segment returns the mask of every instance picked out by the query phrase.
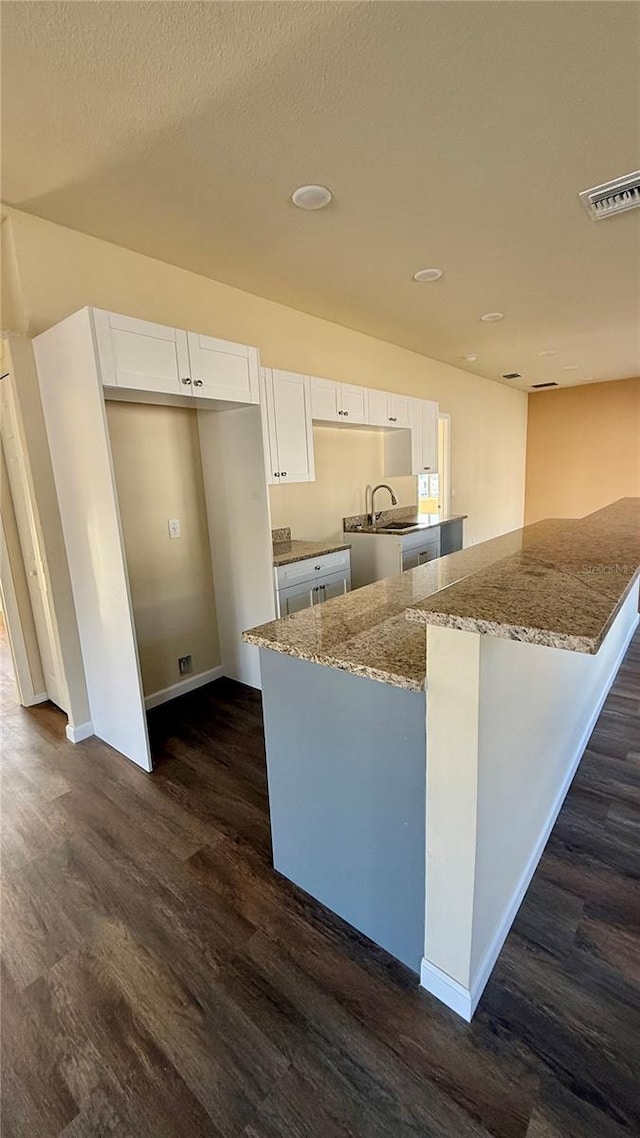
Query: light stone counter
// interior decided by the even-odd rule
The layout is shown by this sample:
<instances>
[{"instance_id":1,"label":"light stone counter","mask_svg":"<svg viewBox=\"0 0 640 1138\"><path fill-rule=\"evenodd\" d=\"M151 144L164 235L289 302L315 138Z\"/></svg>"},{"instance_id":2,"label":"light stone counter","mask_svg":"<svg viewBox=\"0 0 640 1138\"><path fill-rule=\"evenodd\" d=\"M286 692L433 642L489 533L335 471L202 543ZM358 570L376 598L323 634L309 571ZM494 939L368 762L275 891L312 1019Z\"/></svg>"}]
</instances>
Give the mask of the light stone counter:
<instances>
[{"instance_id":1,"label":"light stone counter","mask_svg":"<svg viewBox=\"0 0 640 1138\"><path fill-rule=\"evenodd\" d=\"M424 623L435 624L487 633L494 636L595 654L640 572L640 499L623 499L583 519L549 519L442 558L393 578L375 583L319 606L244 632L245 642L410 690L425 689L426 669Z\"/></svg>"}]
</instances>

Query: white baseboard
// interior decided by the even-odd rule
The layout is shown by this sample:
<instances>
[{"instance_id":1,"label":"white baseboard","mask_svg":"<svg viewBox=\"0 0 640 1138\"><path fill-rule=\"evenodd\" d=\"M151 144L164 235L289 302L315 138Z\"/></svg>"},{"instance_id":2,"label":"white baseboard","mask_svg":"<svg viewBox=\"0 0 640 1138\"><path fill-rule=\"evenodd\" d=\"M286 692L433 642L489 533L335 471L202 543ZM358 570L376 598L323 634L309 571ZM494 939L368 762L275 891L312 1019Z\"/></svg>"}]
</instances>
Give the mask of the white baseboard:
<instances>
[{"instance_id":1,"label":"white baseboard","mask_svg":"<svg viewBox=\"0 0 640 1138\"><path fill-rule=\"evenodd\" d=\"M145 697L145 706L148 710L196 689L220 678L225 674L221 665L195 675L190 675L165 689L161 689Z\"/></svg>"},{"instance_id":2,"label":"white baseboard","mask_svg":"<svg viewBox=\"0 0 640 1138\"><path fill-rule=\"evenodd\" d=\"M76 725L68 723L65 729L65 733L68 740L73 743L78 743L94 735L94 729L92 721L89 721Z\"/></svg>"},{"instance_id":3,"label":"white baseboard","mask_svg":"<svg viewBox=\"0 0 640 1138\"><path fill-rule=\"evenodd\" d=\"M468 1022L473 1015L535 872L584 753L590 736L640 620L638 615L629 630L603 685L601 694L576 747L569 767L526 867L507 905L503 916L482 958L468 989L425 958L421 962L420 984Z\"/></svg>"},{"instance_id":4,"label":"white baseboard","mask_svg":"<svg viewBox=\"0 0 640 1138\"><path fill-rule=\"evenodd\" d=\"M423 957L420 970L420 985L468 1022L470 1021L473 1013L471 1005L471 994L469 990L434 964Z\"/></svg>"},{"instance_id":5,"label":"white baseboard","mask_svg":"<svg viewBox=\"0 0 640 1138\"><path fill-rule=\"evenodd\" d=\"M28 707L36 705L45 702L49 699L48 693L46 692L33 693L35 694L23 704Z\"/></svg>"}]
</instances>

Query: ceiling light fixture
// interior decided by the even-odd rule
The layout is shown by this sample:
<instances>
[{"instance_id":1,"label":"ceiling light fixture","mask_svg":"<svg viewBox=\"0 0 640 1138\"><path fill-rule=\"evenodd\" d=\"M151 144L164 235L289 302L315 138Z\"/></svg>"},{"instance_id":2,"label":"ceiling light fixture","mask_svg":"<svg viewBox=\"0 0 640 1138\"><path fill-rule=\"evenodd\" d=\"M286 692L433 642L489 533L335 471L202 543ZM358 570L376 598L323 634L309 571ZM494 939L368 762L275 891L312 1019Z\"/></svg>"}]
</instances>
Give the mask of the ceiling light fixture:
<instances>
[{"instance_id":1,"label":"ceiling light fixture","mask_svg":"<svg viewBox=\"0 0 640 1138\"><path fill-rule=\"evenodd\" d=\"M301 209L311 211L320 209L328 205L332 200L332 192L326 187L319 185L306 185L298 187L292 194L291 199L294 205Z\"/></svg>"},{"instance_id":2,"label":"ceiling light fixture","mask_svg":"<svg viewBox=\"0 0 640 1138\"><path fill-rule=\"evenodd\" d=\"M538 354L539 357L549 357L557 354L557 350L553 349L544 349L546 350L539 351Z\"/></svg>"},{"instance_id":3,"label":"ceiling light fixture","mask_svg":"<svg viewBox=\"0 0 640 1138\"><path fill-rule=\"evenodd\" d=\"M562 369L563 370L569 371L578 370L579 366L580 365L564 365Z\"/></svg>"},{"instance_id":4,"label":"ceiling light fixture","mask_svg":"<svg viewBox=\"0 0 640 1138\"><path fill-rule=\"evenodd\" d=\"M491 312L485 313L480 316L480 320L483 322L496 322L502 320L504 317L504 313L495 311L497 312Z\"/></svg>"},{"instance_id":5,"label":"ceiling light fixture","mask_svg":"<svg viewBox=\"0 0 640 1138\"><path fill-rule=\"evenodd\" d=\"M476 361L478 358L477 354L472 353L464 356L463 361L471 363Z\"/></svg>"},{"instance_id":6,"label":"ceiling light fixture","mask_svg":"<svg viewBox=\"0 0 640 1138\"><path fill-rule=\"evenodd\" d=\"M443 275L443 270L439 268L425 268L416 272L413 277L414 281L421 283L426 282L432 282L440 279Z\"/></svg>"}]
</instances>

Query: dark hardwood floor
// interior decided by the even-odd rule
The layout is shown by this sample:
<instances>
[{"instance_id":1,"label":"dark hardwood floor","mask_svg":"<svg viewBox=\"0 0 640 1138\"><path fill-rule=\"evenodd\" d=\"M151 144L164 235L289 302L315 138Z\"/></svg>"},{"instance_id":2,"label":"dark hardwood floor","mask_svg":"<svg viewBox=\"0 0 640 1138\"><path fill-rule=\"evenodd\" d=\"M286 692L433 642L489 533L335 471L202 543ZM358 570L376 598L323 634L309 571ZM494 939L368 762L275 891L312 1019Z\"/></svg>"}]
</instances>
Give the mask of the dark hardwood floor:
<instances>
[{"instance_id":1,"label":"dark hardwood floor","mask_svg":"<svg viewBox=\"0 0 640 1138\"><path fill-rule=\"evenodd\" d=\"M598 722L545 854L471 1025L467 1025L417 987L416 977L278 876L270 867L270 843L260 701L254 692L224 679L150 714L157 771L147 776L94 738L73 748L64 738L64 717L49 703L27 711L16 704L5 641L1 643L3 928L2 964L3 1138L236 1138L481 1138L619 1138L640 1133L640 635L636 635Z\"/></svg>"}]
</instances>

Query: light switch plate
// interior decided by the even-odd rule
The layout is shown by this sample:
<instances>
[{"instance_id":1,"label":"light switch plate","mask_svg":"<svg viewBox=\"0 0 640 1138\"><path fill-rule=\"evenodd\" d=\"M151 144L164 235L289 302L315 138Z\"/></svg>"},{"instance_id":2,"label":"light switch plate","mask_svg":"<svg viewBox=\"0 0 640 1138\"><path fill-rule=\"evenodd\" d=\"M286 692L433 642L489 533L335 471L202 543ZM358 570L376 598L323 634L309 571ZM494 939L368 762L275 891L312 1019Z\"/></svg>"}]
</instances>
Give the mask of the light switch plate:
<instances>
[{"instance_id":1,"label":"light switch plate","mask_svg":"<svg viewBox=\"0 0 640 1138\"><path fill-rule=\"evenodd\" d=\"M181 522L179 518L168 519L168 523L169 535L170 539L181 538Z\"/></svg>"}]
</instances>

